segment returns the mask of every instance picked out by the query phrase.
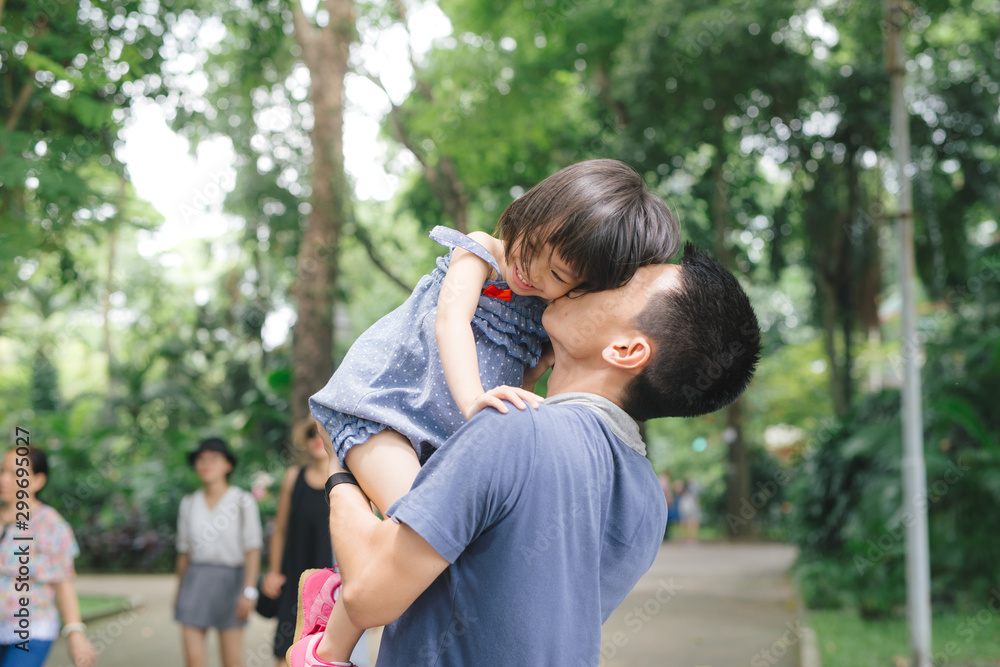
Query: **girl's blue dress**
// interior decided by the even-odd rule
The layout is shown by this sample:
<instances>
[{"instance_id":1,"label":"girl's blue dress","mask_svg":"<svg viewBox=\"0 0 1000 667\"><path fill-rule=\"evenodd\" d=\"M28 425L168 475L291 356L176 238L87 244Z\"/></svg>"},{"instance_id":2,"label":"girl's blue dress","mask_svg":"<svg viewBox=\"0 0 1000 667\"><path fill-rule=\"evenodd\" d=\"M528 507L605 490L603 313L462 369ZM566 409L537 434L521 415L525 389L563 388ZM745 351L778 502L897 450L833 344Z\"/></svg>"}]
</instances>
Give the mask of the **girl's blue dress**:
<instances>
[{"instance_id":1,"label":"girl's blue dress","mask_svg":"<svg viewBox=\"0 0 1000 667\"><path fill-rule=\"evenodd\" d=\"M399 307L378 321L357 339L325 387L309 399L311 414L327 429L342 466L347 450L386 428L391 428L408 438L422 463L465 422L445 380L436 340L435 325L439 292L451 259L450 253L437 259L437 269L422 278L408 299ZM547 338L540 320L546 305L541 299L510 293L510 301L482 294L471 324L476 344L480 376L485 391L503 385L522 386L524 366L535 367ZM488 262L501 280L485 282L484 289L507 290L495 258L484 246L456 230L438 226L430 232L430 238L450 248L461 247Z\"/></svg>"}]
</instances>

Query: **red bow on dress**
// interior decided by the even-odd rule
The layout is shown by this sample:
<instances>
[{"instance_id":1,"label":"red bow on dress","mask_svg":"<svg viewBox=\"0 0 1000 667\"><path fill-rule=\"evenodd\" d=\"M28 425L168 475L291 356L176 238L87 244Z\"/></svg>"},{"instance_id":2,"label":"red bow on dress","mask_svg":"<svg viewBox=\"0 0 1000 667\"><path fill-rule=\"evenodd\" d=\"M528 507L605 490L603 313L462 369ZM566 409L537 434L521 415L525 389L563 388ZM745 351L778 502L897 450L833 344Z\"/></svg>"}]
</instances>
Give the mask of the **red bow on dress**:
<instances>
[{"instance_id":1,"label":"red bow on dress","mask_svg":"<svg viewBox=\"0 0 1000 667\"><path fill-rule=\"evenodd\" d=\"M500 289L494 285L489 285L483 289L482 293L483 295L505 301L510 301L512 297L512 291L509 289Z\"/></svg>"}]
</instances>

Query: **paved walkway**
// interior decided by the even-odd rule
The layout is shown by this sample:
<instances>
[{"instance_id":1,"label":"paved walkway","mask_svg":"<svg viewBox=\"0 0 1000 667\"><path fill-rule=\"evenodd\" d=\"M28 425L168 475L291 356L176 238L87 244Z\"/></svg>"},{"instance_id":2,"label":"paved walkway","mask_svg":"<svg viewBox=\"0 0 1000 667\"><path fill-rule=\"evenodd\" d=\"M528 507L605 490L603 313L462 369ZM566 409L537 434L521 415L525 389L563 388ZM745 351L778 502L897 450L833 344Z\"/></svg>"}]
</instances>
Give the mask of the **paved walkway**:
<instances>
[{"instance_id":1,"label":"paved walkway","mask_svg":"<svg viewBox=\"0 0 1000 667\"><path fill-rule=\"evenodd\" d=\"M176 577L172 575L82 575L77 578L76 587L79 593L130 597L137 605L132 609L88 623L87 634L99 655L97 667L184 667L180 626L173 620L173 600L176 589ZM276 663L272 651L276 620L263 618L253 612L245 633L245 667L274 667ZM73 667L63 639L59 639L48 657L45 667ZM207 667L220 667L217 633L209 632ZM377 649L378 632L367 642ZM368 667L361 661L355 660L360 667Z\"/></svg>"},{"instance_id":2,"label":"paved walkway","mask_svg":"<svg viewBox=\"0 0 1000 667\"><path fill-rule=\"evenodd\" d=\"M710 543L691 546L665 542L653 566L603 628L602 667L798 667L797 611L785 572L794 557L794 550L787 545ZM179 626L172 619L171 605L175 587L175 577L166 575L79 576L76 588L85 593L134 596L142 606L88 624L88 635L101 653L99 667L182 667ZM270 667L275 664L270 653L275 621L254 616L246 631L246 667ZM45 667L71 667L63 639L55 645ZM217 642L210 634L209 667L219 667Z\"/></svg>"},{"instance_id":3,"label":"paved walkway","mask_svg":"<svg viewBox=\"0 0 1000 667\"><path fill-rule=\"evenodd\" d=\"M601 665L605 667L799 667L798 609L786 573L795 556L794 547L778 544L747 544L705 543L689 546L675 541L663 544L653 566L603 627Z\"/></svg>"}]
</instances>

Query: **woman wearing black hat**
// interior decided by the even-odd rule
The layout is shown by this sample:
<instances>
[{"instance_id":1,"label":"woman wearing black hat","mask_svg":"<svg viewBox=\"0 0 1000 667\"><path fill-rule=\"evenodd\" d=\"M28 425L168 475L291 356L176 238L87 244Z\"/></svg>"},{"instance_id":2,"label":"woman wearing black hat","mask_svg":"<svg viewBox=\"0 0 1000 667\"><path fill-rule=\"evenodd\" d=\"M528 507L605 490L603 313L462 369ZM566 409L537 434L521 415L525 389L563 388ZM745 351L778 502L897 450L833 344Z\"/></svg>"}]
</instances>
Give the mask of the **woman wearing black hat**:
<instances>
[{"instance_id":1,"label":"woman wearing black hat","mask_svg":"<svg viewBox=\"0 0 1000 667\"><path fill-rule=\"evenodd\" d=\"M226 667L242 666L243 627L258 595L256 582L259 570L262 539L261 522L256 502L250 493L228 484L228 478L236 463L236 458L225 442L215 437L201 441L197 450L190 453L188 459L202 481L202 489L183 498L178 519L177 566L179 584L175 607L175 619L182 624L186 664L190 667L199 667L206 663L206 632L210 627L219 630L222 664Z\"/></svg>"}]
</instances>

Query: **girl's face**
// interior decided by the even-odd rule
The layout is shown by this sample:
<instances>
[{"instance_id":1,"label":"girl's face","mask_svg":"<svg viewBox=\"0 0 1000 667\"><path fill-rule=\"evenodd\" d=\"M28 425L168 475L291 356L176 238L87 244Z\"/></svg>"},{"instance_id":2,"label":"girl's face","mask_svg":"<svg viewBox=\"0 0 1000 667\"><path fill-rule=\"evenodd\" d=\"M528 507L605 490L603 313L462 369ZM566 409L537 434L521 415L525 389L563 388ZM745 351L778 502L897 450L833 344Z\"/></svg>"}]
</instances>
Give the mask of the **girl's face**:
<instances>
[{"instance_id":1,"label":"girl's face","mask_svg":"<svg viewBox=\"0 0 1000 667\"><path fill-rule=\"evenodd\" d=\"M204 451L199 454L195 460L194 466L195 470L202 482L206 485L220 481L224 481L228 473L232 471L232 466L226 457L222 453L214 451Z\"/></svg>"},{"instance_id":2,"label":"girl's face","mask_svg":"<svg viewBox=\"0 0 1000 667\"><path fill-rule=\"evenodd\" d=\"M306 452L312 460L323 462L328 461L328 456L324 446L324 442L321 435L317 432L315 436L306 440Z\"/></svg>"},{"instance_id":3,"label":"girl's face","mask_svg":"<svg viewBox=\"0 0 1000 667\"><path fill-rule=\"evenodd\" d=\"M4 454L0 468L0 500L5 504L10 504L15 502L17 498L17 490L22 489L26 490L33 500L36 493L43 488L47 480L46 474L36 475L32 469L30 461L27 456L18 457L13 449ZM29 471L18 477L17 473L18 467ZM19 479L27 479L26 486L21 486L17 483Z\"/></svg>"},{"instance_id":4,"label":"girl's face","mask_svg":"<svg viewBox=\"0 0 1000 667\"><path fill-rule=\"evenodd\" d=\"M511 260L506 269L507 275L503 278L515 294L525 296L534 296L550 301L566 295L581 284L580 278L558 254L547 243L530 264L523 266L520 259L519 246L515 246L510 254Z\"/></svg>"}]
</instances>

